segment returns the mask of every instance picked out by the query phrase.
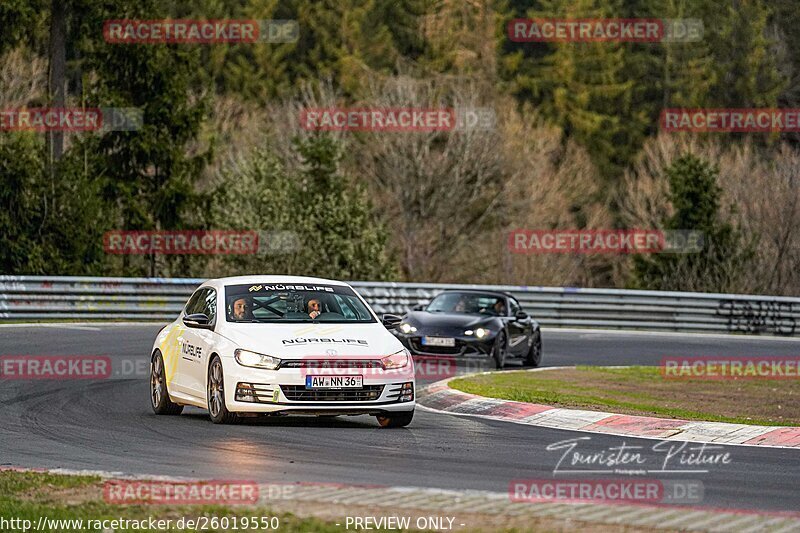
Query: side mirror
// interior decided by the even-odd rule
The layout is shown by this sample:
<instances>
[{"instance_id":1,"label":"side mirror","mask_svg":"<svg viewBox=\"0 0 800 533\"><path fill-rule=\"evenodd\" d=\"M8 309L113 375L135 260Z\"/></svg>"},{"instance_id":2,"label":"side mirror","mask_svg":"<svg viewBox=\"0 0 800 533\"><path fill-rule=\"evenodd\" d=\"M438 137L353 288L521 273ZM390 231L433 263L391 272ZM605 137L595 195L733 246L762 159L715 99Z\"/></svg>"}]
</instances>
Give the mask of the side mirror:
<instances>
[{"instance_id":1,"label":"side mirror","mask_svg":"<svg viewBox=\"0 0 800 533\"><path fill-rule=\"evenodd\" d=\"M418 304L412 307L413 312L414 311L424 311L426 307L426 305L424 304Z\"/></svg>"},{"instance_id":2,"label":"side mirror","mask_svg":"<svg viewBox=\"0 0 800 533\"><path fill-rule=\"evenodd\" d=\"M209 322L209 317L203 313L197 313L184 316L182 320L184 324L188 327L204 329L212 329L212 325Z\"/></svg>"},{"instance_id":3,"label":"side mirror","mask_svg":"<svg viewBox=\"0 0 800 533\"><path fill-rule=\"evenodd\" d=\"M515 315L515 319L518 320L524 320L528 318L529 318L529 316L525 311L519 310Z\"/></svg>"},{"instance_id":4,"label":"side mirror","mask_svg":"<svg viewBox=\"0 0 800 533\"><path fill-rule=\"evenodd\" d=\"M388 329L393 329L397 327L400 323L402 321L402 317L392 314L382 314L382 322L384 326Z\"/></svg>"}]
</instances>

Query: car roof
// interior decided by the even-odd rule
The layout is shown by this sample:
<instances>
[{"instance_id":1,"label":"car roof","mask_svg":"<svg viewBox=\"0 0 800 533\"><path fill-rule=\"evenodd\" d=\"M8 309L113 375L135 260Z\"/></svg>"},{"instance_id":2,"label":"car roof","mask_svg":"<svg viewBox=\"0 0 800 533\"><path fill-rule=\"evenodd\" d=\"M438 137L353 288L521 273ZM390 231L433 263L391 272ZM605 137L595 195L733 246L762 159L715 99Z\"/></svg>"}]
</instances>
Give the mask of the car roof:
<instances>
[{"instance_id":1,"label":"car roof","mask_svg":"<svg viewBox=\"0 0 800 533\"><path fill-rule=\"evenodd\" d=\"M210 279L204 282L201 286L211 286L218 287L230 285L247 284L321 284L345 286L350 286L346 283L341 281L315 277L278 275L249 275L245 276L239 276Z\"/></svg>"},{"instance_id":2,"label":"car roof","mask_svg":"<svg viewBox=\"0 0 800 533\"><path fill-rule=\"evenodd\" d=\"M502 297L513 298L513 296L507 293L499 291L486 290L476 289L448 289L442 292L445 293L474 293L483 294Z\"/></svg>"}]
</instances>

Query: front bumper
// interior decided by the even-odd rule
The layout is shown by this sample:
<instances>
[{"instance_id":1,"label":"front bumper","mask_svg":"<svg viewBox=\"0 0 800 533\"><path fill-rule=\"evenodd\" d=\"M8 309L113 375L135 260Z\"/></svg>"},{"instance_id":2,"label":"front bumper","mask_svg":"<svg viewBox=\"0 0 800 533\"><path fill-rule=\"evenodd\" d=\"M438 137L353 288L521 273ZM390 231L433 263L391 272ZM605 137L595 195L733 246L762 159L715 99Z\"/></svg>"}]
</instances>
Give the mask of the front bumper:
<instances>
[{"instance_id":1,"label":"front bumper","mask_svg":"<svg viewBox=\"0 0 800 533\"><path fill-rule=\"evenodd\" d=\"M395 334L398 339L413 355L434 356L447 356L469 358L484 358L491 357L495 334L482 339L478 339L472 336L454 336L455 342L455 346L451 347L435 346L426 346L422 344L422 339L424 335L417 332L411 335Z\"/></svg>"},{"instance_id":2,"label":"front bumper","mask_svg":"<svg viewBox=\"0 0 800 533\"><path fill-rule=\"evenodd\" d=\"M363 375L363 387L358 389L305 389L306 375L326 375L324 370L293 368L284 368L273 370L244 367L231 358L224 362L225 397L228 410L239 413L350 414L379 414L410 411L415 408L416 392L413 363L402 369L389 371L359 368L337 369L335 375ZM408 396L410 383L411 399L402 400Z\"/></svg>"}]
</instances>

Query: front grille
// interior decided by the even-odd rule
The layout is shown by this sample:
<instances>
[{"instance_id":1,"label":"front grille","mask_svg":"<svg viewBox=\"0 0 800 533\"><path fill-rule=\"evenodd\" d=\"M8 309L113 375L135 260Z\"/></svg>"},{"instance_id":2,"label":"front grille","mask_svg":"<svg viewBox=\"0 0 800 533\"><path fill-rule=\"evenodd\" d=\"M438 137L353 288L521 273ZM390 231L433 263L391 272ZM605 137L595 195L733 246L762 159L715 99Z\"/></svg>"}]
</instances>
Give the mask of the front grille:
<instances>
[{"instance_id":1,"label":"front grille","mask_svg":"<svg viewBox=\"0 0 800 533\"><path fill-rule=\"evenodd\" d=\"M304 359L302 360L283 360L280 365L280 368L301 368L324 369L332 368L336 369L359 368L382 368L380 360L351 360L345 359L333 360L311 359Z\"/></svg>"},{"instance_id":2,"label":"front grille","mask_svg":"<svg viewBox=\"0 0 800 533\"><path fill-rule=\"evenodd\" d=\"M384 385L366 385L359 389L329 390L306 389L305 385L281 385L281 389L285 397L291 401L340 401L344 402L365 401L371 401L379 399L384 389Z\"/></svg>"}]
</instances>

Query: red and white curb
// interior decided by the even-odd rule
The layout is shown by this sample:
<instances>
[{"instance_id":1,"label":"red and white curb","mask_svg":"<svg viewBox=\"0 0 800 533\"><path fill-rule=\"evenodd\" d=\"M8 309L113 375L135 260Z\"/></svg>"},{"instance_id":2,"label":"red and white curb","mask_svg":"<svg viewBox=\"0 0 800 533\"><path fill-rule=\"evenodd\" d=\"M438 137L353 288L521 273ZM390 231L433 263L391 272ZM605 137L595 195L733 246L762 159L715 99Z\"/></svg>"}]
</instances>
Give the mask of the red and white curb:
<instances>
[{"instance_id":1,"label":"red and white curb","mask_svg":"<svg viewBox=\"0 0 800 533\"><path fill-rule=\"evenodd\" d=\"M559 408L553 406L489 398L457 391L449 387L450 380L470 376L466 375L453 377L433 383L418 392L418 405L427 410L506 421L520 424L568 430L652 439L784 448L800 448L800 427L767 426L683 420L618 414L606 412ZM543 371L570 367L546 367L528 371Z\"/></svg>"},{"instance_id":2,"label":"red and white curb","mask_svg":"<svg viewBox=\"0 0 800 533\"><path fill-rule=\"evenodd\" d=\"M673 505L654 505L630 503L603 503L548 500L538 501L513 501L507 493L471 490L448 490L427 488L354 485L331 483L276 483L260 485L258 505L272 507L272 511L279 511L279 500L311 504L315 503L342 506L349 505L369 508L374 516L375 509L385 508L387 515L395 516L410 511L453 517L453 523L446 530L471 530L470 514L496 516L501 520L508 517L527 519L541 518L570 521L573 528L580 529L579 523L643 527L649 529L713 532L779 532L800 531L800 513L788 512L763 512L746 510L703 508ZM7 467L0 467L0 471L37 472L67 475L97 476L103 479L173 482L212 481L182 477L135 475L106 471ZM273 496L275 486L292 488L278 492L280 496ZM346 515L355 515L358 511L347 511L342 507L343 521ZM345 523L336 524L346 530Z\"/></svg>"}]
</instances>

